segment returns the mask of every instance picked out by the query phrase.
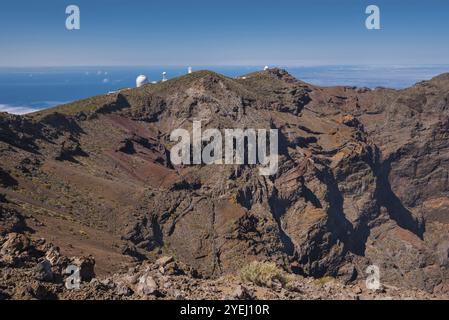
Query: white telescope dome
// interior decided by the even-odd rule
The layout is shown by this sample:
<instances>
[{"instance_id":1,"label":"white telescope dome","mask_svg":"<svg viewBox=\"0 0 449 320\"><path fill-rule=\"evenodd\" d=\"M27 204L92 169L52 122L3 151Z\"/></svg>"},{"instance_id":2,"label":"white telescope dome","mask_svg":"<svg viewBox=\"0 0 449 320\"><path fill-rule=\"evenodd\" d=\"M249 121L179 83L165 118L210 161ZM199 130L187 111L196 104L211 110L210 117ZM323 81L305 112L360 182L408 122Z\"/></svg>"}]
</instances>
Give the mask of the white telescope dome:
<instances>
[{"instance_id":1,"label":"white telescope dome","mask_svg":"<svg viewBox=\"0 0 449 320\"><path fill-rule=\"evenodd\" d=\"M139 75L136 80L136 87L140 87L144 85L149 83L149 82L148 78L144 75Z\"/></svg>"}]
</instances>

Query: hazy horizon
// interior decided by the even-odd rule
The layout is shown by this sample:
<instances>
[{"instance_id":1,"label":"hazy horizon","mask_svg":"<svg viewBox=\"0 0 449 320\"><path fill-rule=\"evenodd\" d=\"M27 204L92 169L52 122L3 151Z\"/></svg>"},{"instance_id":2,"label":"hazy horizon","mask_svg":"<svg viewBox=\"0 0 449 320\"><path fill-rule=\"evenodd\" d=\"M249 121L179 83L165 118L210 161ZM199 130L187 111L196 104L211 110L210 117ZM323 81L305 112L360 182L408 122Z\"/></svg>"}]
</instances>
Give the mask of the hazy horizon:
<instances>
[{"instance_id":1,"label":"hazy horizon","mask_svg":"<svg viewBox=\"0 0 449 320\"><path fill-rule=\"evenodd\" d=\"M160 81L162 71L167 71L170 78L185 74L189 65L195 70L207 69L233 77L263 69L265 65L287 69L296 78L317 85L327 86L338 85L401 88L449 71L449 41L447 41L449 2L438 0L421 1L417 0L400 1L382 0L371 1L295 0L261 0L256 3L236 0L229 0L223 3L200 0L189 2L179 0L155 1L135 0L131 2L123 0L64 0L28 1L4 2L0 14L0 40L3 45L0 51L0 110L23 113L29 110L41 109L134 85L138 74L145 74L153 81ZM380 30L368 30L365 23L368 16L366 9L371 4L380 8ZM68 5L77 5L80 11L80 30L70 30L66 25Z\"/></svg>"},{"instance_id":2,"label":"hazy horizon","mask_svg":"<svg viewBox=\"0 0 449 320\"><path fill-rule=\"evenodd\" d=\"M103 64L67 65L28 65L18 66L0 65L0 69L30 69L49 68L47 69L56 68L123 68L150 67L173 67L177 68L186 67L206 68L211 67L261 67L268 66L271 68L290 68L313 67L335 67L339 66L344 67L358 67L371 68L373 69L381 67L406 68L415 68L441 66L449 66L449 63L432 63L416 64L412 63L406 64L391 63L391 64L386 63L382 64L353 64L349 63L333 64L261 64L256 63L252 64L214 64L210 65L196 64L134 64L112 65Z\"/></svg>"}]
</instances>

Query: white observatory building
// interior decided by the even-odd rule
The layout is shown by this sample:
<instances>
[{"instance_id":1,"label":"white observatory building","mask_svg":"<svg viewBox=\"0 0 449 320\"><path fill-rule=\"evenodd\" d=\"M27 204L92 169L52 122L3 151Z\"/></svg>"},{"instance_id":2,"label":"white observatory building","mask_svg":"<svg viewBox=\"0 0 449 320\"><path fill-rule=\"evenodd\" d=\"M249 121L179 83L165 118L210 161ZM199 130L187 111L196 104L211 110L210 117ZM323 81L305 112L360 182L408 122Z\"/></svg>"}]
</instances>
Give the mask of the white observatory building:
<instances>
[{"instance_id":1,"label":"white observatory building","mask_svg":"<svg viewBox=\"0 0 449 320\"><path fill-rule=\"evenodd\" d=\"M149 83L149 82L148 78L144 75L139 75L136 80L136 87L138 88L144 85Z\"/></svg>"}]
</instances>

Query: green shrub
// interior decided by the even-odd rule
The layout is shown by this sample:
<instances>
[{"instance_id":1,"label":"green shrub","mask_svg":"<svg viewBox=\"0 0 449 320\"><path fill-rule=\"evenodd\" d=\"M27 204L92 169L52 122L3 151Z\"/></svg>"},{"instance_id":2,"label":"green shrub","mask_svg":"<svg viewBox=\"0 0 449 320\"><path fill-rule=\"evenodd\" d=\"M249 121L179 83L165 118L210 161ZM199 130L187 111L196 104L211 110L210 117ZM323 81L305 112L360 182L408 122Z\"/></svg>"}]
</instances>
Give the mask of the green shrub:
<instances>
[{"instance_id":1,"label":"green shrub","mask_svg":"<svg viewBox=\"0 0 449 320\"><path fill-rule=\"evenodd\" d=\"M277 267L275 263L267 262L261 262L255 261L243 267L239 272L239 276L242 281L251 282L259 286L271 287L273 282L277 280L281 283L284 288L287 285L290 279L289 275L285 272Z\"/></svg>"}]
</instances>

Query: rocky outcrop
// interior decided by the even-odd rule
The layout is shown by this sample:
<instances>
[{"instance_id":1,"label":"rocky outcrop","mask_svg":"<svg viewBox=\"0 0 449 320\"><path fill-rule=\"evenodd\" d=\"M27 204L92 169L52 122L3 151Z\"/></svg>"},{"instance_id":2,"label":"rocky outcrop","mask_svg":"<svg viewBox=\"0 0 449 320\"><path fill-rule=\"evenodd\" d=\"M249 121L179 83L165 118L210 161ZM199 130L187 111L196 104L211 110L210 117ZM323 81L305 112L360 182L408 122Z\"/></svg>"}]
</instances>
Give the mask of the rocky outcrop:
<instances>
[{"instance_id":1,"label":"rocky outcrop","mask_svg":"<svg viewBox=\"0 0 449 320\"><path fill-rule=\"evenodd\" d=\"M362 282L347 284L342 283L336 279L328 278L315 279L298 276L290 276L286 284L267 286L241 280L237 277L226 276L215 279L202 279L195 276L195 272L184 264L174 261L173 257L164 256L155 263L146 262L137 264L127 270L105 277L93 277L89 281L83 280L78 287L67 287L68 275L60 272L62 266L61 261L92 262L91 258L70 258L62 256L57 263L44 259L42 250L45 246L54 247L50 244L38 243L25 237L19 237L21 243L27 242L27 246L21 246L22 254L32 247L39 252L39 256L24 254L26 263L20 266L16 265L2 264L0 271L0 300L7 299L34 299L47 300L62 299L79 300L94 299L121 300L188 299L230 299L234 300L275 299L347 299L354 300L377 299L435 299L444 298L444 295L430 294L420 290L404 290L389 286L376 290L368 290ZM166 272L167 268L177 263L177 273ZM11 239L18 239L17 235L11 235Z\"/></svg>"}]
</instances>

